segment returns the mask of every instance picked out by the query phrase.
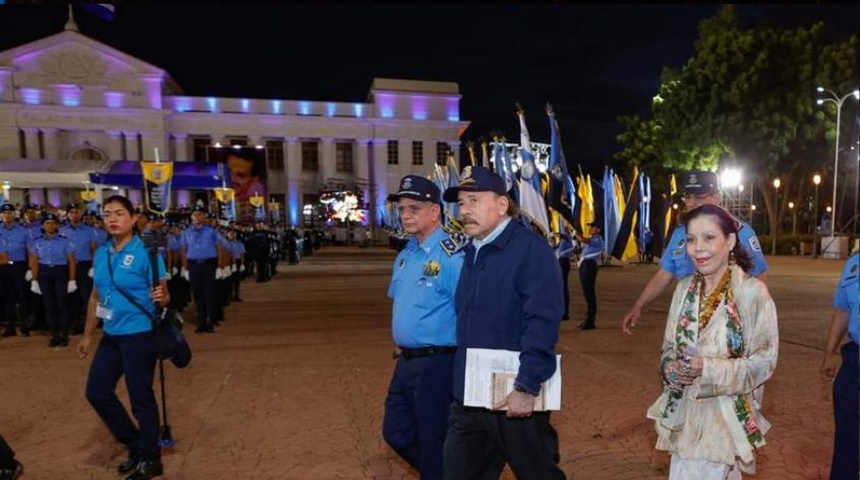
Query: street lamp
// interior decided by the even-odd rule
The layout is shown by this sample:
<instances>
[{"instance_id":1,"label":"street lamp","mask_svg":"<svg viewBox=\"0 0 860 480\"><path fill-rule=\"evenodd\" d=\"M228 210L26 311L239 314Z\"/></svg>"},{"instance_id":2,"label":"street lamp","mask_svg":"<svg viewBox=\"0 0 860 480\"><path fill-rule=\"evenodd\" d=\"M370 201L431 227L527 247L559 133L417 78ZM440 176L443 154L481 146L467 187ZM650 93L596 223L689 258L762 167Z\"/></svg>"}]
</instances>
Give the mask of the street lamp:
<instances>
[{"instance_id":1,"label":"street lamp","mask_svg":"<svg viewBox=\"0 0 860 480\"><path fill-rule=\"evenodd\" d=\"M814 213L813 228L814 226L813 235L813 258L817 257L816 250L817 252L817 237L819 221L818 214L819 196L818 194L819 190L819 186L821 182L821 177L818 173L813 176L813 182L815 186L815 194Z\"/></svg>"},{"instance_id":2,"label":"street lamp","mask_svg":"<svg viewBox=\"0 0 860 480\"><path fill-rule=\"evenodd\" d=\"M843 104L846 99L852 96L856 99L860 101L860 90L856 89L852 92L840 97L833 91L819 86L816 90L820 93L827 93L827 98L817 99L817 104L821 105L827 102L833 102L837 107L837 116L834 155L833 193L832 205L833 213L831 216L831 228L830 237L835 236L836 216L837 175L838 169L838 156L841 118L841 109Z\"/></svg>"},{"instance_id":3,"label":"street lamp","mask_svg":"<svg viewBox=\"0 0 860 480\"><path fill-rule=\"evenodd\" d=\"M796 235L796 210L794 209L795 205L794 202L790 202L789 201L788 206L792 213L792 235Z\"/></svg>"},{"instance_id":4,"label":"street lamp","mask_svg":"<svg viewBox=\"0 0 860 480\"><path fill-rule=\"evenodd\" d=\"M776 254L776 239L778 231L778 222L779 218L778 207L778 190L781 184L779 177L773 180L773 185L775 189L774 212L772 235L772 250L771 254L774 255Z\"/></svg>"}]
</instances>

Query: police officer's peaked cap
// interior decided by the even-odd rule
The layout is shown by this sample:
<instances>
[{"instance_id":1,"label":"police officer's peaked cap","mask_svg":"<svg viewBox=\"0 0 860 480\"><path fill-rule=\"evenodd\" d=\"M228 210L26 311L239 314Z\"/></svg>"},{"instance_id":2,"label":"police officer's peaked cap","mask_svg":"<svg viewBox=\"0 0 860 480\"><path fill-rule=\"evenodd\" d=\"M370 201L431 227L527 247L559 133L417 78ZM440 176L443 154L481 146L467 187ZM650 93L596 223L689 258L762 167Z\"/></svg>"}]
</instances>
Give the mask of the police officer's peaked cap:
<instances>
[{"instance_id":1,"label":"police officer's peaked cap","mask_svg":"<svg viewBox=\"0 0 860 480\"><path fill-rule=\"evenodd\" d=\"M25 212L28 210L38 210L37 206L34 204L27 204L22 207L22 211Z\"/></svg>"},{"instance_id":2,"label":"police officer's peaked cap","mask_svg":"<svg viewBox=\"0 0 860 480\"><path fill-rule=\"evenodd\" d=\"M91 216L96 217L98 216L97 212L89 209L87 209L83 214L83 216Z\"/></svg>"},{"instance_id":3,"label":"police officer's peaked cap","mask_svg":"<svg viewBox=\"0 0 860 480\"><path fill-rule=\"evenodd\" d=\"M59 218L55 213L47 212L42 215L42 223L46 222L51 220L59 222Z\"/></svg>"},{"instance_id":4,"label":"police officer's peaked cap","mask_svg":"<svg viewBox=\"0 0 860 480\"><path fill-rule=\"evenodd\" d=\"M3 203L0 207L0 212L8 212L6 211L14 212L15 208L12 204L8 203Z\"/></svg>"},{"instance_id":5,"label":"police officer's peaked cap","mask_svg":"<svg viewBox=\"0 0 860 480\"><path fill-rule=\"evenodd\" d=\"M468 166L463 169L459 186L449 188L445 190L443 197L446 202L457 202L459 191L486 192L484 191L493 192L502 195L507 193L505 183L503 179L486 168L479 166Z\"/></svg>"},{"instance_id":6,"label":"police officer's peaked cap","mask_svg":"<svg viewBox=\"0 0 860 480\"><path fill-rule=\"evenodd\" d=\"M198 205L192 209L192 212L199 212L208 213L206 208L202 206Z\"/></svg>"},{"instance_id":7,"label":"police officer's peaked cap","mask_svg":"<svg viewBox=\"0 0 860 480\"><path fill-rule=\"evenodd\" d=\"M65 206L66 211L69 211L73 209L80 209L80 208L77 204L70 202Z\"/></svg>"},{"instance_id":8,"label":"police officer's peaked cap","mask_svg":"<svg viewBox=\"0 0 860 480\"><path fill-rule=\"evenodd\" d=\"M147 214L147 219L150 221L156 221L161 220L164 218L162 214L157 213L153 213L151 212Z\"/></svg>"},{"instance_id":9,"label":"police officer's peaked cap","mask_svg":"<svg viewBox=\"0 0 860 480\"><path fill-rule=\"evenodd\" d=\"M215 214L211 212L206 212L205 217L207 219L212 219L216 218Z\"/></svg>"},{"instance_id":10,"label":"police officer's peaked cap","mask_svg":"<svg viewBox=\"0 0 860 480\"><path fill-rule=\"evenodd\" d=\"M398 192L389 195L388 199L395 202L401 198L407 198L415 200L436 203L440 203L440 191L433 181L418 175L407 175L401 179Z\"/></svg>"},{"instance_id":11,"label":"police officer's peaked cap","mask_svg":"<svg viewBox=\"0 0 860 480\"><path fill-rule=\"evenodd\" d=\"M683 193L686 194L698 195L718 193L720 191L718 175L713 172L701 171L690 171L685 174L683 185Z\"/></svg>"}]
</instances>

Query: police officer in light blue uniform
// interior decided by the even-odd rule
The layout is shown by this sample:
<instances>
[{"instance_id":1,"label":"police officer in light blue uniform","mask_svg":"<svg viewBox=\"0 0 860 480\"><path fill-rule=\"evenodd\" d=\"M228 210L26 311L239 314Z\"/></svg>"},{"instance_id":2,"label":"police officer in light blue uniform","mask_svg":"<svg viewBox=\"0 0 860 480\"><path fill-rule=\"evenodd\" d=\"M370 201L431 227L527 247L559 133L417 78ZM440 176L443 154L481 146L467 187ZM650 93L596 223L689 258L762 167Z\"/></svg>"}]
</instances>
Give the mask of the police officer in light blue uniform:
<instances>
[{"instance_id":1,"label":"police officer in light blue uniform","mask_svg":"<svg viewBox=\"0 0 860 480\"><path fill-rule=\"evenodd\" d=\"M219 267L218 260L221 254L221 248L217 231L211 227L205 224L205 208L197 206L192 213L192 224L183 231L183 267L182 276L191 283L192 296L197 310L198 325L195 331L199 333L203 332L214 333L214 325L218 318L219 311L216 296L216 273Z\"/></svg>"},{"instance_id":2,"label":"police officer in light blue uniform","mask_svg":"<svg viewBox=\"0 0 860 480\"><path fill-rule=\"evenodd\" d=\"M577 327L583 330L590 330L595 328L596 315L597 309L596 286L596 280L598 272L598 261L604 249L604 241L600 233L600 223L596 222L591 222L587 224L590 228L588 237L585 237L578 232L575 233L578 240L584 245L581 258L579 263L579 275L582 289L587 305L587 311L586 320Z\"/></svg>"},{"instance_id":3,"label":"police officer in light blue uniform","mask_svg":"<svg viewBox=\"0 0 860 480\"><path fill-rule=\"evenodd\" d=\"M64 236L71 241L74 247L74 255L76 263L76 273L75 280L79 289L69 297L69 301L71 324L71 333L75 335L82 333L85 316L85 310L92 288L92 260L97 241L96 229L82 221L81 209L75 203L69 203L67 209L68 223L60 227L60 234Z\"/></svg>"},{"instance_id":4,"label":"police officer in light blue uniform","mask_svg":"<svg viewBox=\"0 0 860 480\"><path fill-rule=\"evenodd\" d=\"M396 257L388 293L393 302L392 325L393 339L398 349L395 368L386 399L383 426L383 438L403 459L420 472L422 480L442 479L442 455L452 395L454 354L456 350L456 315L453 299L463 262L463 256L456 241L441 226L441 208L440 189L431 181L418 175L408 175L401 180L399 191L388 198L397 201L404 231L413 235L406 246Z\"/></svg>"},{"instance_id":5,"label":"police officer in light blue uniform","mask_svg":"<svg viewBox=\"0 0 860 480\"><path fill-rule=\"evenodd\" d=\"M0 241L5 247L7 254L6 264L0 263L0 303L3 309L3 316L7 322L7 326L1 335L7 337L17 335L16 324L23 336L29 336L28 315L29 311L28 294L29 292L26 277L28 269L27 254L27 247L29 236L28 230L19 224L15 218L15 207L7 202L0 206Z\"/></svg>"},{"instance_id":6,"label":"police officer in light blue uniform","mask_svg":"<svg viewBox=\"0 0 860 480\"><path fill-rule=\"evenodd\" d=\"M564 295L564 314L561 320L569 320L569 307L570 303L569 298L569 275L571 268L571 262L574 251L574 246L570 235L566 232L562 232L559 237L558 245L555 248L555 252L558 259L562 275Z\"/></svg>"},{"instance_id":7,"label":"police officer in light blue uniform","mask_svg":"<svg viewBox=\"0 0 860 480\"><path fill-rule=\"evenodd\" d=\"M152 387L156 362L153 318L156 312L156 304L164 306L169 302L163 259L156 254L158 283L153 283L153 268L148 249L140 237L133 230L133 204L124 197L117 195L105 200L104 210L108 229L112 238L106 245L98 248L94 257L94 287L84 333L76 349L82 359L89 355L91 338L99 319L103 322L104 333L97 347L89 372L86 389L86 397L115 438L129 449L129 456L117 469L120 474L129 474L125 480L146 480L162 475L163 469L158 441L159 429L158 407ZM115 392L118 381L124 375L132 412L138 424L133 423Z\"/></svg>"},{"instance_id":8,"label":"police officer in light blue uniform","mask_svg":"<svg viewBox=\"0 0 860 480\"><path fill-rule=\"evenodd\" d=\"M230 294L231 300L239 302L243 301L240 295L240 285L245 272L244 257L246 250L243 242L237 238L237 233L235 229L228 230L229 251L231 258L231 282L232 282Z\"/></svg>"},{"instance_id":9,"label":"police officer in light blue uniform","mask_svg":"<svg viewBox=\"0 0 860 480\"><path fill-rule=\"evenodd\" d=\"M74 246L70 240L58 232L59 226L59 219L55 213L44 213L42 227L44 235L32 241L30 245L30 268L34 279L31 283L31 291L42 296L48 326L51 333L49 347L68 346L69 323L70 319L67 294L77 291L77 284L75 279L76 269Z\"/></svg>"},{"instance_id":10,"label":"police officer in light blue uniform","mask_svg":"<svg viewBox=\"0 0 860 480\"><path fill-rule=\"evenodd\" d=\"M833 381L833 405L835 425L833 458L831 467L830 480L857 478L860 461L858 454L860 447L860 436L857 431L860 420L860 358L858 356L858 344L860 344L860 252L855 252L845 263L841 277L836 287L833 300L834 310L827 336L827 342L821 369L822 378L826 381ZM841 351L841 366L836 375L836 370L840 363L840 349ZM848 341L843 343L847 333Z\"/></svg>"},{"instance_id":11,"label":"police officer in light blue uniform","mask_svg":"<svg viewBox=\"0 0 860 480\"><path fill-rule=\"evenodd\" d=\"M673 279L679 279L692 275L696 271L694 263L687 254L686 242L687 232L682 223L673 231L660 260L660 268L642 291L631 309L625 314L622 324L622 330L629 334L641 315L641 310L666 289ZM716 173L703 171L690 171L684 175L683 196L686 212L705 204L719 205L720 201L719 179ZM739 225L738 240L741 246L749 255L753 263L750 274L764 281L767 264L759 240L751 226L737 218Z\"/></svg>"}]
</instances>

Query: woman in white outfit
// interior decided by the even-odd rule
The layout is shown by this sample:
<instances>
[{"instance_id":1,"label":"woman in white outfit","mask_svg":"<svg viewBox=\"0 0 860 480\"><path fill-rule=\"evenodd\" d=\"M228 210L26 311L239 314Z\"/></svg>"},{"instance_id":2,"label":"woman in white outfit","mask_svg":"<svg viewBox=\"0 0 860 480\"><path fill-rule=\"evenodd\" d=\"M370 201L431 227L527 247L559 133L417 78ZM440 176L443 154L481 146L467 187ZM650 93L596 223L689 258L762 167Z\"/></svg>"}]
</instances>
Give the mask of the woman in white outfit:
<instances>
[{"instance_id":1,"label":"woman in white outfit","mask_svg":"<svg viewBox=\"0 0 860 480\"><path fill-rule=\"evenodd\" d=\"M648 410L647 416L654 420L658 437L656 448L671 453L670 480L736 480L742 478L741 473L755 473L754 451L765 444L764 436L770 427L752 393L768 380L776 367L779 340L775 305L764 283L748 275L751 260L737 242L738 225L731 215L720 206L704 205L689 212L684 221L688 232L686 243L689 255L696 265L696 273L679 281L674 293L665 331L660 368L663 381L663 393Z\"/></svg>"}]
</instances>

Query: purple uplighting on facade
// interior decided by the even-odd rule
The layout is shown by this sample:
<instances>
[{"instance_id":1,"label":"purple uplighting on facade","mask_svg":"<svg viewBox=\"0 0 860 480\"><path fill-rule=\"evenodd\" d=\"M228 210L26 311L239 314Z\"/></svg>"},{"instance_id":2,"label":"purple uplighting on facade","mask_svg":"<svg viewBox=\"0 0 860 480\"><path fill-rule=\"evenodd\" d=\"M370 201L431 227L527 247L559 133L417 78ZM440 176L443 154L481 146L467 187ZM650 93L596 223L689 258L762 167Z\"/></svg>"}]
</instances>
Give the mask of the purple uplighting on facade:
<instances>
[{"instance_id":1,"label":"purple uplighting on facade","mask_svg":"<svg viewBox=\"0 0 860 480\"><path fill-rule=\"evenodd\" d=\"M58 207L62 205L61 192L59 189L48 189L48 203L54 207Z\"/></svg>"},{"instance_id":2,"label":"purple uplighting on facade","mask_svg":"<svg viewBox=\"0 0 860 480\"><path fill-rule=\"evenodd\" d=\"M140 189L127 189L127 195L128 199L135 205L142 205L141 199L142 195Z\"/></svg>"},{"instance_id":3,"label":"purple uplighting on facade","mask_svg":"<svg viewBox=\"0 0 860 480\"><path fill-rule=\"evenodd\" d=\"M311 107L310 102L304 101L302 101L298 103L298 113L301 115L309 115L310 113Z\"/></svg>"},{"instance_id":4,"label":"purple uplighting on facade","mask_svg":"<svg viewBox=\"0 0 860 480\"><path fill-rule=\"evenodd\" d=\"M70 107L79 106L80 104L80 89L75 85L58 85L57 89L62 105Z\"/></svg>"},{"instance_id":5,"label":"purple uplighting on facade","mask_svg":"<svg viewBox=\"0 0 860 480\"><path fill-rule=\"evenodd\" d=\"M282 113L282 102L279 100L274 100L272 101L271 102L271 113L279 115Z\"/></svg>"},{"instance_id":6,"label":"purple uplighting on facade","mask_svg":"<svg viewBox=\"0 0 860 480\"><path fill-rule=\"evenodd\" d=\"M249 112L250 106L250 101L247 99L242 99L240 102L242 112L247 113Z\"/></svg>"},{"instance_id":7,"label":"purple uplighting on facade","mask_svg":"<svg viewBox=\"0 0 860 480\"><path fill-rule=\"evenodd\" d=\"M379 117L384 118L394 118L394 106L395 98L391 95L377 94L375 97L376 103L378 107L378 113Z\"/></svg>"},{"instance_id":8,"label":"purple uplighting on facade","mask_svg":"<svg viewBox=\"0 0 860 480\"><path fill-rule=\"evenodd\" d=\"M34 88L21 88L20 91L21 98L24 103L30 105L39 105L41 101L41 90Z\"/></svg>"},{"instance_id":9,"label":"purple uplighting on facade","mask_svg":"<svg viewBox=\"0 0 860 480\"><path fill-rule=\"evenodd\" d=\"M359 118L363 118L364 109L364 105L362 104L353 104L353 109L355 116Z\"/></svg>"},{"instance_id":10,"label":"purple uplighting on facade","mask_svg":"<svg viewBox=\"0 0 860 480\"><path fill-rule=\"evenodd\" d=\"M329 117L333 117L336 115L337 111L337 104L335 103L330 102L326 104L326 115Z\"/></svg>"},{"instance_id":11,"label":"purple uplighting on facade","mask_svg":"<svg viewBox=\"0 0 860 480\"><path fill-rule=\"evenodd\" d=\"M177 204L180 205L190 205L190 191L186 190L179 190L176 192Z\"/></svg>"},{"instance_id":12,"label":"purple uplighting on facade","mask_svg":"<svg viewBox=\"0 0 860 480\"><path fill-rule=\"evenodd\" d=\"M209 97L208 96L207 101L208 108L211 113L216 113L218 110L218 99L214 97Z\"/></svg>"},{"instance_id":13,"label":"purple uplighting on facade","mask_svg":"<svg viewBox=\"0 0 860 480\"><path fill-rule=\"evenodd\" d=\"M104 97L106 105L110 108L122 108L125 94L121 92L105 92Z\"/></svg>"},{"instance_id":14,"label":"purple uplighting on facade","mask_svg":"<svg viewBox=\"0 0 860 480\"><path fill-rule=\"evenodd\" d=\"M412 115L413 120L426 120L428 117L428 110L427 97L421 96L410 96L411 101Z\"/></svg>"},{"instance_id":15,"label":"purple uplighting on facade","mask_svg":"<svg viewBox=\"0 0 860 480\"><path fill-rule=\"evenodd\" d=\"M180 112L185 112L191 109L191 99L187 97L173 97L173 107L175 111Z\"/></svg>"},{"instance_id":16,"label":"purple uplighting on facade","mask_svg":"<svg viewBox=\"0 0 860 480\"><path fill-rule=\"evenodd\" d=\"M39 188L33 188L29 190L29 203L40 205L44 205L44 200L43 189Z\"/></svg>"},{"instance_id":17,"label":"purple uplighting on facade","mask_svg":"<svg viewBox=\"0 0 860 480\"><path fill-rule=\"evenodd\" d=\"M446 112L448 121L456 122L460 122L459 107L459 98L446 98Z\"/></svg>"}]
</instances>

